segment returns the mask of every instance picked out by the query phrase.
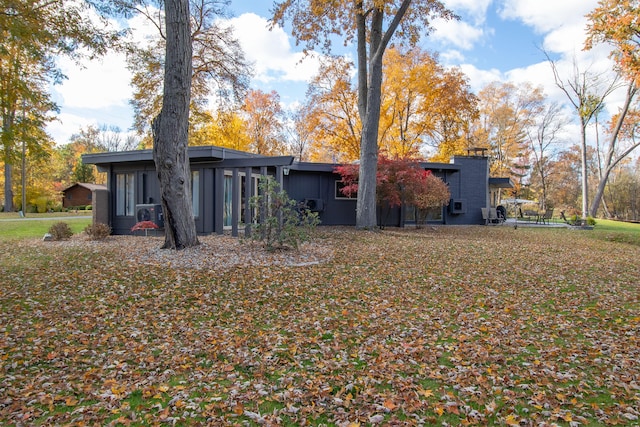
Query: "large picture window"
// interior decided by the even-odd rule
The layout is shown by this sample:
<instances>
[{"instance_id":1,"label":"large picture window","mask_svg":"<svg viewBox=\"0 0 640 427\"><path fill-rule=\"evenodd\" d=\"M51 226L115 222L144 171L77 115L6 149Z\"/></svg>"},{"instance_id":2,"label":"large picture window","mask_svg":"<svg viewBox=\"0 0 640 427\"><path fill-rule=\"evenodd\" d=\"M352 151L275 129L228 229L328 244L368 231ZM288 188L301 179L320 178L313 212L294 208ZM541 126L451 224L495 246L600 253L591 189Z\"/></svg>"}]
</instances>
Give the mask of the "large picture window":
<instances>
[{"instance_id":1,"label":"large picture window","mask_svg":"<svg viewBox=\"0 0 640 427\"><path fill-rule=\"evenodd\" d=\"M126 174L116 174L116 216L134 216L135 193L134 180L134 173L128 173Z\"/></svg>"}]
</instances>

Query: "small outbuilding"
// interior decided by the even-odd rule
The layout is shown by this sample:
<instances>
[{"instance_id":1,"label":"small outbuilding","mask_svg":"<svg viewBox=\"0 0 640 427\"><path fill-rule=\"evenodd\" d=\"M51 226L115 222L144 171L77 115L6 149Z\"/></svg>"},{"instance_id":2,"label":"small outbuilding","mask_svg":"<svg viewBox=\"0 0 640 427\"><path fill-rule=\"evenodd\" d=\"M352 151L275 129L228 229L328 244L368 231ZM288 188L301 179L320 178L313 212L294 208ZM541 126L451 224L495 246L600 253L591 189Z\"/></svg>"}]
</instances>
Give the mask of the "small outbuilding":
<instances>
[{"instance_id":1,"label":"small outbuilding","mask_svg":"<svg viewBox=\"0 0 640 427\"><path fill-rule=\"evenodd\" d=\"M98 184L84 183L76 183L62 190L63 197L62 204L63 208L70 208L82 206L92 205L93 190L107 190L107 186Z\"/></svg>"}]
</instances>

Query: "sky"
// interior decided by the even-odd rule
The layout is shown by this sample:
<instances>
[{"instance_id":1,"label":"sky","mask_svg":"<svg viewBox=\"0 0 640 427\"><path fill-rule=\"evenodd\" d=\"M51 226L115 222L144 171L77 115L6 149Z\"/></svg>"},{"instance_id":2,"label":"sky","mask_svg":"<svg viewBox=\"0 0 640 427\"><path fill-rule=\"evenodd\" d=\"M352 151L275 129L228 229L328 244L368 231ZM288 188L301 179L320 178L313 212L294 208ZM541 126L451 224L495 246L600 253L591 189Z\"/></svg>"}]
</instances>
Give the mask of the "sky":
<instances>
[{"instance_id":1,"label":"sky","mask_svg":"<svg viewBox=\"0 0 640 427\"><path fill-rule=\"evenodd\" d=\"M421 40L421 48L438 53L441 64L452 67L459 67L469 79L472 88L476 93L485 85L494 81L529 82L536 86L542 86L550 99L564 103L568 100L555 85L551 68L545 56L545 51L557 62L560 73L569 76L575 59L581 70L598 72L612 69L607 46L598 46L588 53L582 50L586 34L586 15L597 6L598 0L442 0L448 7L462 18L458 21L433 21L434 30ZM58 61L68 79L53 88L53 96L60 108L59 119L48 126L48 132L58 144L65 144L72 135L88 125L103 126L116 126L123 131L130 130L134 116L128 102L131 97L130 76L123 54L110 53L106 57L79 65L63 58ZM286 28L277 27L269 32L268 19L272 0L231 0L230 9L232 16L228 21L232 25L249 61L253 62L255 74L250 87L269 92L273 89L279 93L284 107L289 108L303 102L308 81L318 72L318 55L305 58ZM141 42L153 34L153 28L141 18L135 18L128 23L134 30L134 38ZM621 104L623 94L615 94L606 104L612 112ZM345 49L338 43L339 53L356 57L350 48Z\"/></svg>"}]
</instances>

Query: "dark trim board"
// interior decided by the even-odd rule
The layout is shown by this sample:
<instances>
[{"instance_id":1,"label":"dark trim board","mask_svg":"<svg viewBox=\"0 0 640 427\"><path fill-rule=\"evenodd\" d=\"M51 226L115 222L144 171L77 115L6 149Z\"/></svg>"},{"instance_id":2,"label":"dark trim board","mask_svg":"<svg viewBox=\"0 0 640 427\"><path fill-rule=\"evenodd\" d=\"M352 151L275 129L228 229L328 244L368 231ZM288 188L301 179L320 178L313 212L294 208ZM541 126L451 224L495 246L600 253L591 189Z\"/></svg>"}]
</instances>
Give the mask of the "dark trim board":
<instances>
[{"instance_id":1,"label":"dark trim board","mask_svg":"<svg viewBox=\"0 0 640 427\"><path fill-rule=\"evenodd\" d=\"M189 147L188 152L192 173L197 172L198 185L196 194L198 210L195 215L198 234L224 233L228 231L236 236L241 230L242 224L256 221L247 201L255 193L257 180L262 175L274 176L291 198L301 202L312 203L323 225L355 225L356 213L356 201L337 194L336 183L341 177L335 172L336 164L301 162L294 162L293 156L262 156L219 147ZM108 206L99 206L100 210L106 210L114 234L130 234L130 229L137 221L136 215L118 215L116 209L122 214L122 189L118 189L118 176L125 173L132 181L128 202L134 206L160 204L160 189L151 149L125 152L89 154L83 156L83 163L94 164L102 171L107 172ZM430 170L448 184L451 195L451 206L443 208L437 219L438 224L483 224L481 208L489 206L490 186L510 187L511 182L489 177L489 164L487 156L455 156L450 163L422 162L421 167ZM406 216L408 211L404 207L387 210L380 208L378 216L389 226L404 226L410 223Z\"/></svg>"}]
</instances>

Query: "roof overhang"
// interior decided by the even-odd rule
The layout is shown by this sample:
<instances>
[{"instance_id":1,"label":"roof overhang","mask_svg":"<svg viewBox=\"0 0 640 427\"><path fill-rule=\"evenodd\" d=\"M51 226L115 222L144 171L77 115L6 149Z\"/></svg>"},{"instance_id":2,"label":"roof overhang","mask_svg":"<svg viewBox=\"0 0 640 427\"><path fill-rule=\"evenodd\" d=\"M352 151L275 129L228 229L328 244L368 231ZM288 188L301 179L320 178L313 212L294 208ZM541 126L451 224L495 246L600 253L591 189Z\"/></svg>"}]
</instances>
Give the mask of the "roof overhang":
<instances>
[{"instance_id":1,"label":"roof overhang","mask_svg":"<svg viewBox=\"0 0 640 427\"><path fill-rule=\"evenodd\" d=\"M294 158L291 156L264 156L240 151L222 147L210 146L193 146L188 148L187 154L191 163L219 162L221 166L234 167L286 166L291 164ZM136 163L153 162L153 149L116 152L95 153L82 155L83 164L94 164L98 166L105 166L111 164Z\"/></svg>"},{"instance_id":2,"label":"roof overhang","mask_svg":"<svg viewBox=\"0 0 640 427\"><path fill-rule=\"evenodd\" d=\"M335 172L335 168L342 164L306 162L294 162L291 166L291 170L297 171L316 172ZM419 162L419 164L423 169L440 172L443 171L459 171L461 166L448 163Z\"/></svg>"},{"instance_id":3,"label":"roof overhang","mask_svg":"<svg viewBox=\"0 0 640 427\"><path fill-rule=\"evenodd\" d=\"M511 178L505 177L490 177L489 180L489 187L496 188L514 188L514 184Z\"/></svg>"}]
</instances>

